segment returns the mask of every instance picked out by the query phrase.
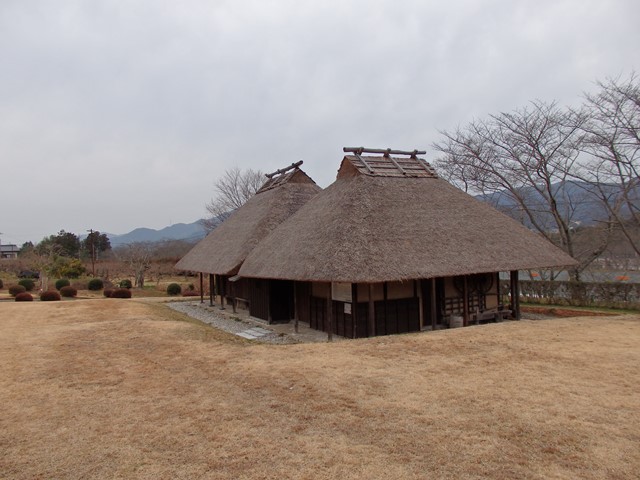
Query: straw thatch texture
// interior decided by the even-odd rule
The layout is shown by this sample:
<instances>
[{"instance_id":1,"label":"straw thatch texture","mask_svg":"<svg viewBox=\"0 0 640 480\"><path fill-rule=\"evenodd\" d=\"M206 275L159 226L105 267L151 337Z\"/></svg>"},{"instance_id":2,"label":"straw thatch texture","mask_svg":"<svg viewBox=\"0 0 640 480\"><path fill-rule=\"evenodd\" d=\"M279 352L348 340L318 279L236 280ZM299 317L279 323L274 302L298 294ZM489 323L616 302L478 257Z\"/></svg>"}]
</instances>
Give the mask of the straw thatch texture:
<instances>
[{"instance_id":1,"label":"straw thatch texture","mask_svg":"<svg viewBox=\"0 0 640 480\"><path fill-rule=\"evenodd\" d=\"M265 237L282 222L290 216L321 190L304 172L298 170L288 176L289 182L262 191L253 197L199 243L176 264L175 269L225 275L234 275L250 251Z\"/></svg>"},{"instance_id":2,"label":"straw thatch texture","mask_svg":"<svg viewBox=\"0 0 640 480\"><path fill-rule=\"evenodd\" d=\"M274 231L250 253L239 272L241 276L308 281L374 282L450 276L475 273L570 265L576 263L571 257L505 215L484 204L439 178L404 178L356 174L341 176Z\"/></svg>"}]
</instances>

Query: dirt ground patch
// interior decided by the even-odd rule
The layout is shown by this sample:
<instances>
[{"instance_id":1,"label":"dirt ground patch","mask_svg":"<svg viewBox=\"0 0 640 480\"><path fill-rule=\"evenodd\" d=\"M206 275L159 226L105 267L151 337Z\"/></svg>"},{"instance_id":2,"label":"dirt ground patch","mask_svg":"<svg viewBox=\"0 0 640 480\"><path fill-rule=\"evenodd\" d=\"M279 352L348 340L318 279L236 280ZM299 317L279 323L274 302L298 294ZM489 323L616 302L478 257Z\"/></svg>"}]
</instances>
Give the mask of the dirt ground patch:
<instances>
[{"instance_id":1,"label":"dirt ground patch","mask_svg":"<svg viewBox=\"0 0 640 480\"><path fill-rule=\"evenodd\" d=\"M546 478L635 479L640 468L640 316L598 317L512 322L444 331L322 344L276 346L254 344L191 321L163 305L127 300L89 300L80 302L0 303L0 479L60 478L239 479L299 479Z\"/></svg>"}]
</instances>

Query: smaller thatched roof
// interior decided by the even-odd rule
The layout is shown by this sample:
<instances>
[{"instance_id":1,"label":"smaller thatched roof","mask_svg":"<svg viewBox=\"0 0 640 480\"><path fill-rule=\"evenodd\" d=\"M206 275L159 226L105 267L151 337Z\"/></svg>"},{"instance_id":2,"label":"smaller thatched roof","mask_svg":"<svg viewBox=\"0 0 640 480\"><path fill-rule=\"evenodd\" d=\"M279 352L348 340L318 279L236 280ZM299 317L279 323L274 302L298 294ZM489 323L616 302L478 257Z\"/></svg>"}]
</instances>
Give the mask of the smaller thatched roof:
<instances>
[{"instance_id":1,"label":"smaller thatched roof","mask_svg":"<svg viewBox=\"0 0 640 480\"><path fill-rule=\"evenodd\" d=\"M249 201L235 212L190 251L175 265L175 269L225 275L232 275L238 272L240 266L252 249L283 221L294 213L321 190L309 176L299 168L301 162L271 175L265 183Z\"/></svg>"},{"instance_id":2,"label":"smaller thatched roof","mask_svg":"<svg viewBox=\"0 0 640 480\"><path fill-rule=\"evenodd\" d=\"M576 262L565 253L512 219L456 188L438 176L424 160L417 158L396 158L385 156L364 156L357 154L344 157L336 181L317 195L261 242L246 259L238 274L248 277L297 280L302 281L376 282L451 276L496 271L503 271L572 265Z\"/></svg>"}]
</instances>

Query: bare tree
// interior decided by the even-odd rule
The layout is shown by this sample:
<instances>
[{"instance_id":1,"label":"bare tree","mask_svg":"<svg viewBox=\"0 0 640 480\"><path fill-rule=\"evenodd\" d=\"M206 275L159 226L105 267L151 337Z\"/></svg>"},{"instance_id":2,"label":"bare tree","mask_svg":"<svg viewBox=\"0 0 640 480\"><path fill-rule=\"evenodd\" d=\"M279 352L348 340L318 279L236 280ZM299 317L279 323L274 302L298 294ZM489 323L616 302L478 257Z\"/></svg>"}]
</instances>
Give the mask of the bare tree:
<instances>
[{"instance_id":1,"label":"bare tree","mask_svg":"<svg viewBox=\"0 0 640 480\"><path fill-rule=\"evenodd\" d=\"M491 116L487 119L475 121L453 133L443 132L444 140L432 146L444 155L435 161L439 170L448 180L469 192L484 195L487 200L502 201L500 205L496 205L564 250L581 263L569 272L572 280L579 280L581 272L606 249L611 228L604 228L596 246L582 247L583 242L576 242L576 236L582 232L575 220L576 212L583 199L578 198L566 188L579 156L583 133L581 129L587 120L578 113L560 109L556 104L536 101L530 107Z\"/></svg>"},{"instance_id":2,"label":"bare tree","mask_svg":"<svg viewBox=\"0 0 640 480\"><path fill-rule=\"evenodd\" d=\"M598 197L636 254L640 256L640 241L634 231L640 226L640 83L637 75L633 72L627 80L613 79L597 83L601 90L595 94L585 94L585 104L582 112L588 120L581 127L585 134L582 151L587 155L587 160L581 168L574 172L574 176L587 183Z\"/></svg>"},{"instance_id":3,"label":"bare tree","mask_svg":"<svg viewBox=\"0 0 640 480\"><path fill-rule=\"evenodd\" d=\"M246 203L259 189L265 181L265 176L261 171L249 169L242 171L238 167L234 167L225 171L224 175L214 183L215 196L205 207L211 216L202 222L204 228L208 231L212 230L229 216L232 212Z\"/></svg>"},{"instance_id":4,"label":"bare tree","mask_svg":"<svg viewBox=\"0 0 640 480\"><path fill-rule=\"evenodd\" d=\"M117 252L118 257L128 265L135 280L134 282L136 287L143 288L144 286L145 276L146 272L150 269L155 247L153 243L145 242L135 242L119 248Z\"/></svg>"}]
</instances>

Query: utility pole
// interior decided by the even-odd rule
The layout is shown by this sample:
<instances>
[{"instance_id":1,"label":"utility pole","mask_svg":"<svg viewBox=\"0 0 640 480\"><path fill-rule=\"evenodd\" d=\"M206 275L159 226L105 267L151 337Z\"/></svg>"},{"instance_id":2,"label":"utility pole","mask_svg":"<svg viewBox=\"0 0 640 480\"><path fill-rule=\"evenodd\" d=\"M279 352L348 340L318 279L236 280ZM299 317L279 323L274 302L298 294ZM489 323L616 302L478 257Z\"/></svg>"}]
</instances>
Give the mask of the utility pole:
<instances>
[{"instance_id":1,"label":"utility pole","mask_svg":"<svg viewBox=\"0 0 640 480\"><path fill-rule=\"evenodd\" d=\"M92 277L95 277L95 252L94 237L93 233L95 232L91 229L88 230L88 232L90 232L89 236L91 243L91 252L92 272Z\"/></svg>"}]
</instances>

